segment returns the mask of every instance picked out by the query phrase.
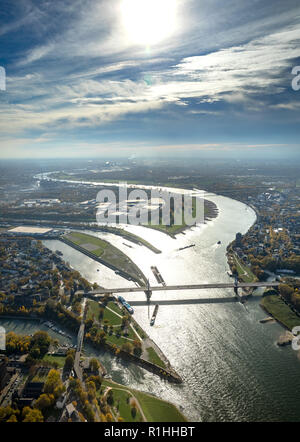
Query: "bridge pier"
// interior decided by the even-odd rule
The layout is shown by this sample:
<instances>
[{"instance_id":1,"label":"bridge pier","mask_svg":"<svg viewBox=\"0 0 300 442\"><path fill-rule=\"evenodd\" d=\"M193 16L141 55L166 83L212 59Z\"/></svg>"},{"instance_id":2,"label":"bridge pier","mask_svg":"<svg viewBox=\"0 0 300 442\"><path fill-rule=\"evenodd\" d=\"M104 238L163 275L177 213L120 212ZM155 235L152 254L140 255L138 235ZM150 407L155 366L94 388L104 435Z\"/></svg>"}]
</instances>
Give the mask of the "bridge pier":
<instances>
[{"instance_id":1,"label":"bridge pier","mask_svg":"<svg viewBox=\"0 0 300 442\"><path fill-rule=\"evenodd\" d=\"M145 290L146 298L147 298L148 310L148 320L150 316L150 300L152 295L152 291L148 288L149 289Z\"/></svg>"},{"instance_id":2,"label":"bridge pier","mask_svg":"<svg viewBox=\"0 0 300 442\"><path fill-rule=\"evenodd\" d=\"M150 302L151 297L152 295L152 291L151 290L147 290L145 291L146 297L148 302Z\"/></svg>"}]
</instances>

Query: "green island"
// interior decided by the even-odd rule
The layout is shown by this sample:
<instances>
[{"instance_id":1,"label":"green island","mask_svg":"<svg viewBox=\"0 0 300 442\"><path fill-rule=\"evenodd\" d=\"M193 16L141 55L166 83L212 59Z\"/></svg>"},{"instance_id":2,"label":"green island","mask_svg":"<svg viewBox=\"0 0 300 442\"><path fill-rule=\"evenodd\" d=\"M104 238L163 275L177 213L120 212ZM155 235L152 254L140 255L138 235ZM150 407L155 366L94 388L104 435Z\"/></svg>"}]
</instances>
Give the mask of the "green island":
<instances>
[{"instance_id":1,"label":"green island","mask_svg":"<svg viewBox=\"0 0 300 442\"><path fill-rule=\"evenodd\" d=\"M286 288L283 288L280 285L279 290L281 287L281 292L273 289L266 290L260 304L264 310L265 310L275 319L290 331L296 326L300 326L300 313L295 310L292 305L290 305L281 293L286 293ZM300 297L298 294L296 296Z\"/></svg>"},{"instance_id":2,"label":"green island","mask_svg":"<svg viewBox=\"0 0 300 442\"><path fill-rule=\"evenodd\" d=\"M184 219L184 201L182 201L182 219L180 224L174 224L174 205L171 198L170 222L169 226L163 223L161 209L159 216L159 224L151 224L150 220L144 227L148 227L166 234L172 237L180 233L189 228ZM204 220L210 220L218 216L218 210L216 206L213 202L204 199L204 213L196 213L196 197L192 196L192 216L198 218L200 223ZM82 173L70 174L62 172L51 173L51 178L62 182L70 180L80 183L84 181L86 183L95 181L95 174L86 174ZM148 242L128 232L123 230L122 236L130 238L135 242L141 243L156 253L160 253L160 251L156 249ZM109 180L104 178L100 178L102 183L112 184L112 190L117 191L116 185L121 181L116 179ZM142 185L154 184L146 180L129 180L126 182L135 186ZM174 183L163 183L161 185L175 189L181 186ZM115 228L105 226L104 229L106 230L110 229L112 233L116 233L111 229L119 230ZM186 185L182 188L189 188L191 187Z\"/></svg>"},{"instance_id":3,"label":"green island","mask_svg":"<svg viewBox=\"0 0 300 442\"><path fill-rule=\"evenodd\" d=\"M108 242L102 239L84 233L76 232L71 233L63 236L61 240L74 247L74 246L83 253L95 259L123 275L129 279L135 281L142 286L147 280L141 271L128 256Z\"/></svg>"},{"instance_id":4,"label":"green island","mask_svg":"<svg viewBox=\"0 0 300 442\"><path fill-rule=\"evenodd\" d=\"M174 217L174 208L171 203L170 218L170 224L168 225L162 223L162 215L161 210L159 216L159 224L155 225L150 222L143 227L148 227L165 233L174 238L178 234L184 231L190 227L190 226L186 224L184 217L185 209L183 200L182 205L182 219L180 224L175 224ZM192 217L198 219L200 223L206 220L210 220L217 217L218 213L218 210L215 204L208 200L204 200L203 213L197 213L197 209L196 202L197 198L192 196Z\"/></svg>"}]
</instances>

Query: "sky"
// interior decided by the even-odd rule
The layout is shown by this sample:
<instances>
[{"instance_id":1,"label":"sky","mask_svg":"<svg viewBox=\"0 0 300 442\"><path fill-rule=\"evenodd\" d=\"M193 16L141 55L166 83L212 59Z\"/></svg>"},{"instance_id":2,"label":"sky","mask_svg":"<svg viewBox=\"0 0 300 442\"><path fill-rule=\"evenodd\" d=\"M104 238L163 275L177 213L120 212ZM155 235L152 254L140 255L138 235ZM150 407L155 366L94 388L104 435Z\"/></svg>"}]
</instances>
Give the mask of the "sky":
<instances>
[{"instance_id":1,"label":"sky","mask_svg":"<svg viewBox=\"0 0 300 442\"><path fill-rule=\"evenodd\" d=\"M276 155L280 157L299 157L300 91L292 87L292 81L297 82L293 68L300 65L300 0L50 0L0 0L0 68L0 89L6 72L5 90L0 91L0 158L46 158L169 155L223 155L235 153L242 156Z\"/></svg>"}]
</instances>

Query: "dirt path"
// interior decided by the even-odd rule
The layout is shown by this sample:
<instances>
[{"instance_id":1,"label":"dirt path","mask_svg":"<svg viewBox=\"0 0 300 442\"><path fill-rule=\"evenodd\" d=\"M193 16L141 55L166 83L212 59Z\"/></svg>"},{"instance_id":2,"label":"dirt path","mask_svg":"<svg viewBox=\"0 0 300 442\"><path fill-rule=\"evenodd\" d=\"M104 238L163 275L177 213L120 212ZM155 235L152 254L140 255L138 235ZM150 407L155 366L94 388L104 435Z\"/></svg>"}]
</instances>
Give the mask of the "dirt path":
<instances>
[{"instance_id":1,"label":"dirt path","mask_svg":"<svg viewBox=\"0 0 300 442\"><path fill-rule=\"evenodd\" d=\"M143 340L142 339L134 328L132 324L129 324L129 325L137 337L142 343ZM107 306L104 308L106 308L116 315L117 316L121 318L122 320L122 316L114 311L114 310ZM127 338L131 340L133 339Z\"/></svg>"},{"instance_id":2,"label":"dirt path","mask_svg":"<svg viewBox=\"0 0 300 442\"><path fill-rule=\"evenodd\" d=\"M106 398L107 395L110 390L114 390L123 391L127 392L131 397L130 399L131 403L134 401L142 417L144 422L147 422L147 420L140 404L136 397L128 390L124 388L106 387L105 391L103 395L103 398ZM112 410L111 409L113 417L117 420ZM110 408L112 408L111 406Z\"/></svg>"}]
</instances>

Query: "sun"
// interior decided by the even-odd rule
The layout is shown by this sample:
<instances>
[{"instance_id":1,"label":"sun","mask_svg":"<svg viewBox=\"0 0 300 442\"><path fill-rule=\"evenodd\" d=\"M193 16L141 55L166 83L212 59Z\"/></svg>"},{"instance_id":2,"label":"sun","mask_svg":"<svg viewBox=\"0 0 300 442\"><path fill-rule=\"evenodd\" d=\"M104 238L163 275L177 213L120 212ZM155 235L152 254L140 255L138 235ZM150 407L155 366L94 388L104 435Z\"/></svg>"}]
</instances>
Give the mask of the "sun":
<instances>
[{"instance_id":1,"label":"sun","mask_svg":"<svg viewBox=\"0 0 300 442\"><path fill-rule=\"evenodd\" d=\"M158 43L166 38L171 36L175 29L176 21L176 0L122 0L121 6L122 22L125 28L128 38L131 43L150 46Z\"/></svg>"}]
</instances>

